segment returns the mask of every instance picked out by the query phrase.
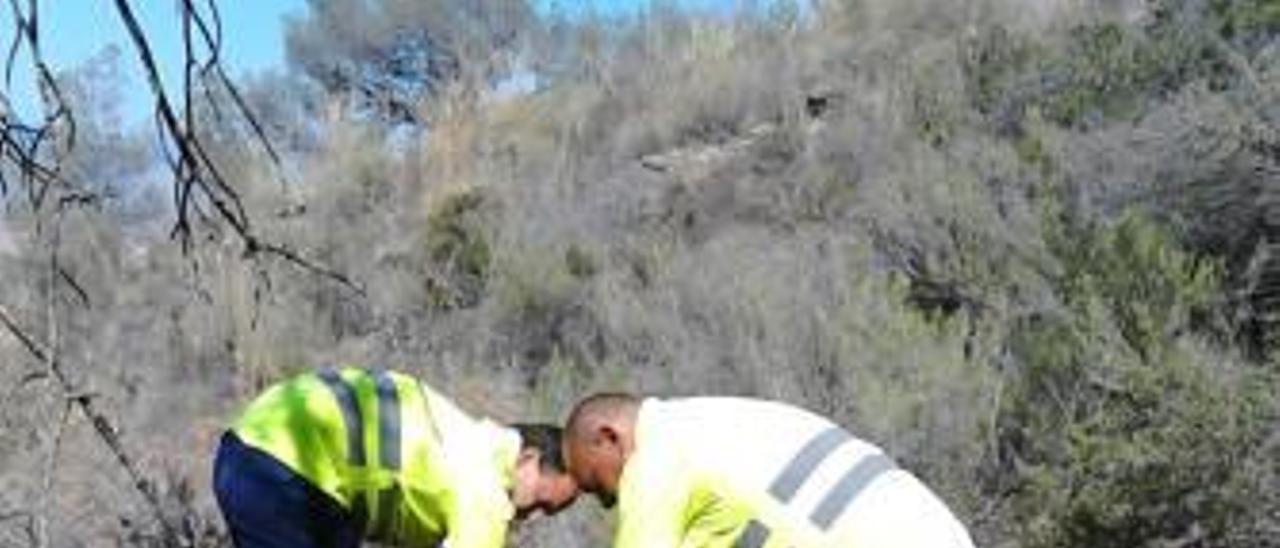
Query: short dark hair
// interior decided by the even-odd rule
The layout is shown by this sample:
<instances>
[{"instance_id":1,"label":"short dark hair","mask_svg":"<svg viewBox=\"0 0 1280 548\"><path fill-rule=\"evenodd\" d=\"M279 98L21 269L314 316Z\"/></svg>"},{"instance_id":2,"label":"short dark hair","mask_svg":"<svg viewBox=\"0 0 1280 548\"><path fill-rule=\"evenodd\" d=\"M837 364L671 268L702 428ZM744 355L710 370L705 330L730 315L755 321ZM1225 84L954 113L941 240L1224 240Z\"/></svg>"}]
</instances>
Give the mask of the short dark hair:
<instances>
[{"instance_id":1,"label":"short dark hair","mask_svg":"<svg viewBox=\"0 0 1280 548\"><path fill-rule=\"evenodd\" d=\"M510 426L519 433L521 440L521 450L533 449L539 452L539 466L541 470L561 474L568 473L562 454L562 445L563 431L559 426L543 423L517 423Z\"/></svg>"}]
</instances>

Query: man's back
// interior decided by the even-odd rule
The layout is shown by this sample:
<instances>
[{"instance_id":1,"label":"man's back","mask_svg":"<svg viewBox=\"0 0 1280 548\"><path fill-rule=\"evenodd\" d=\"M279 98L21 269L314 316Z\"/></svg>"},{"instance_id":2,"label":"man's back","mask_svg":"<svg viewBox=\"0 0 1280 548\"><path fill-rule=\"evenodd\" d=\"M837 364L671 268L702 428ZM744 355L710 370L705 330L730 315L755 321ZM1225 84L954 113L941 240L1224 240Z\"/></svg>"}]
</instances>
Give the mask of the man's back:
<instances>
[{"instance_id":1,"label":"man's back","mask_svg":"<svg viewBox=\"0 0 1280 548\"><path fill-rule=\"evenodd\" d=\"M875 446L857 439L824 418L798 408L775 402L734 398L695 398L672 400L644 400L637 419L635 451L622 478L620 501L623 518L617 545L623 548L670 546L972 546L965 532L943 504L910 474L901 470Z\"/></svg>"},{"instance_id":2,"label":"man's back","mask_svg":"<svg viewBox=\"0 0 1280 548\"><path fill-rule=\"evenodd\" d=\"M248 446L261 450L325 494L353 517L368 538L410 545L434 545L449 535L455 546L496 546L502 544L507 524L514 512L506 491L521 446L517 432L467 415L448 399L409 376L391 372L347 368L300 375L268 389L248 406L232 430Z\"/></svg>"}]
</instances>

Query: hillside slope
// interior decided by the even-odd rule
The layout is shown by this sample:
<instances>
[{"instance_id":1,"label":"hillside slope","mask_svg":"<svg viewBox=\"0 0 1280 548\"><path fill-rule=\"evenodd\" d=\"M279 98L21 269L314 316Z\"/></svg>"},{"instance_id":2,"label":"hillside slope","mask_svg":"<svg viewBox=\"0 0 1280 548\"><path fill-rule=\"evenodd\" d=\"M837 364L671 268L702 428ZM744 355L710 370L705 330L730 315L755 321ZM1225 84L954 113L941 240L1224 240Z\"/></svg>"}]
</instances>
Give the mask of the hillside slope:
<instances>
[{"instance_id":1,"label":"hillside slope","mask_svg":"<svg viewBox=\"0 0 1280 548\"><path fill-rule=\"evenodd\" d=\"M557 419L584 392L622 388L665 395L736 394L785 400L826 414L873 441L936 488L971 528L979 545L996 547L1275 546L1280 534L1280 423L1278 417L1276 197L1280 182L1280 19L1267 1L1153 2L1139 12L1048 3L915 1L822 2L812 18L787 12L751 13L729 20L660 11L635 21L573 27L545 82L526 94L484 95L459 84L417 106L427 131L394 131L357 110L315 114L316 141L291 152L299 183L280 190L269 162L234 138L219 139L217 151L261 232L356 280L361 292L279 261L245 259L232 235L213 230L186 256L157 229L165 211L146 195L73 212L61 221L61 260L89 300L46 280L51 216L12 206L1 216L15 244L0 264L3 300L43 340L54 340L75 381L120 427L123 447L151 481L167 518L196 546L225 546L208 489L209 458L223 425L261 388L294 372L335 363L371 364L413 372L457 398L464 408L504 419ZM27 545L34 534L54 546L164 544L142 498L93 431L12 339L0 339L0 435L0 545ZM602 511L585 499L567 517L537 522L520 532L523 546L599 546L608 541ZM284 111L290 88L260 90L265 111Z\"/></svg>"}]
</instances>

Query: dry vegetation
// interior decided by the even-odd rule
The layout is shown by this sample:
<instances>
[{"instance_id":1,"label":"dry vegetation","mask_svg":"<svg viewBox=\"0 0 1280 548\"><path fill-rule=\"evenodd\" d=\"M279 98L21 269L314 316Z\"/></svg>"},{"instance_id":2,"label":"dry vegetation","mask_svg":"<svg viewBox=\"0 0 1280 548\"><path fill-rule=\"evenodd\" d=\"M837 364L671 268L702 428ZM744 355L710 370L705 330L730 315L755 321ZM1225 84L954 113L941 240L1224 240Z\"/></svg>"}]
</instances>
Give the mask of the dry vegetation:
<instances>
[{"instance_id":1,"label":"dry vegetation","mask_svg":"<svg viewBox=\"0 0 1280 548\"><path fill-rule=\"evenodd\" d=\"M658 7L635 19L540 18L521 2L380 2L386 13L350 13L359 2L312 0L312 12L289 28L293 74L248 82L245 93L285 155L286 187L261 151L245 144L245 129L208 111L207 137L260 233L356 280L356 289L277 259L244 260L236 235L207 226L188 255L165 237L169 216L146 161L148 145L110 123L111 58L65 75L87 135L68 162L105 196L90 207L36 210L11 197L0 221L0 300L55 346L77 381L122 428L122 440L160 493L168 521L194 544L220 545L219 523L207 490L208 462L221 424L261 387L294 371L341 361L414 371L480 413L554 420L584 391L607 388L670 394L737 394L782 399L831 415L885 449L936 487L987 547L1280 547L1280 325L1280 6L1269 0L1102 2L967 0L834 0L807 7L765 1L730 18ZM157 525L114 461L16 342L0 336L0 546L158 544ZM567 518L526 527L523 546L599 546L607 538L589 501ZM46 278L50 238L61 238L60 260L83 292ZM336 29L334 21L396 30L369 35ZM522 92L492 93L513 80L532 82ZM429 56L404 53L412 45L433 44Z\"/></svg>"}]
</instances>

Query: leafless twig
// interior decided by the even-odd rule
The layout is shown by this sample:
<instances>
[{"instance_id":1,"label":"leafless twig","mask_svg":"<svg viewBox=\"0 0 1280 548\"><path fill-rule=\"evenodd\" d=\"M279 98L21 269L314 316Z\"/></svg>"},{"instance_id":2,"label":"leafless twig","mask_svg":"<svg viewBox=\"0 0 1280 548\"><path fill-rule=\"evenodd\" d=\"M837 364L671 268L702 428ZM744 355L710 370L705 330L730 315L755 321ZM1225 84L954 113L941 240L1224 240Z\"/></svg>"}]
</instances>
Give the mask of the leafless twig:
<instances>
[{"instance_id":1,"label":"leafless twig","mask_svg":"<svg viewBox=\"0 0 1280 548\"><path fill-rule=\"evenodd\" d=\"M58 254L61 241L61 228L62 214L59 210L52 231L46 293L46 329L48 340L46 344L46 368L52 372L60 349L60 333L55 297L60 267L58 263ZM34 532L36 548L44 548L48 542L47 528L48 492L51 485L53 472L52 466L46 466L38 509L33 515L31 528ZM70 402L63 404L64 414L56 425L51 458L56 459L57 448L60 444L66 417L64 411L70 407Z\"/></svg>"},{"instance_id":2,"label":"leafless twig","mask_svg":"<svg viewBox=\"0 0 1280 548\"><path fill-rule=\"evenodd\" d=\"M313 274L326 278L345 286L362 297L367 297L367 293L364 288L357 284L350 278L340 272L326 268L301 257L294 251L289 248L269 243L257 242L256 247L249 250L250 253L259 252L279 257L288 262L300 267Z\"/></svg>"},{"instance_id":3,"label":"leafless twig","mask_svg":"<svg viewBox=\"0 0 1280 548\"><path fill-rule=\"evenodd\" d=\"M62 391L69 396L69 401L77 407L91 423L97 436L106 446L129 477L135 490L144 500L162 528L167 539L176 541L177 537L172 527L165 518L157 495L151 483L145 479L138 465L126 452L117 430L105 414L100 411L94 401L88 394L78 390L66 375L60 361L51 359L52 354L32 337L15 321L13 316L4 305L0 303L0 322L10 334L14 336L35 359L49 365L50 372Z\"/></svg>"},{"instance_id":4,"label":"leafless twig","mask_svg":"<svg viewBox=\"0 0 1280 548\"><path fill-rule=\"evenodd\" d=\"M55 184L65 182L60 173L56 153L47 152L47 145L57 132L61 132L67 149L74 147L76 128L71 111L50 68L43 59L40 44L38 0L28 0L25 10L18 0L8 0L17 33L10 45L5 66L5 88L10 89L20 51L26 46L45 108L44 118L38 125L22 124L12 110L7 93L0 94L4 109L0 114L0 157L16 166L20 174L30 202L37 207L43 203L50 187ZM0 195L7 194L8 184L0 175Z\"/></svg>"},{"instance_id":5,"label":"leafless twig","mask_svg":"<svg viewBox=\"0 0 1280 548\"><path fill-rule=\"evenodd\" d=\"M48 456L46 458L40 495L39 511L35 513L39 523L36 529L38 533L36 546L41 547L48 545L47 527L50 502L53 498L53 485L57 472L57 465L66 428L72 409L72 403L68 401L62 405L59 419L56 424Z\"/></svg>"},{"instance_id":6,"label":"leafless twig","mask_svg":"<svg viewBox=\"0 0 1280 548\"><path fill-rule=\"evenodd\" d=\"M148 41L127 0L115 0L117 11L129 32L156 102L157 114L162 131L176 154L170 159L175 181L176 219L173 234L182 241L185 249L190 245L192 230L190 215L198 207L197 202L201 198L211 205L218 218L229 226L244 244L246 258L254 258L260 253L277 256L306 270L337 282L363 296L365 292L347 276L308 260L285 246L264 241L252 230L249 217L238 194L226 180L195 131L194 105L191 92L197 63L193 36L197 29L205 41L205 47L215 51L220 43L219 32L213 32L190 0L183 0L184 51L186 56L185 123L180 121L164 87ZM214 56L207 62L204 71L213 70L276 164L278 170L282 169L279 158L257 120Z\"/></svg>"},{"instance_id":7,"label":"leafless twig","mask_svg":"<svg viewBox=\"0 0 1280 548\"><path fill-rule=\"evenodd\" d=\"M60 225L65 210L96 204L101 197L68 179L61 170L62 157L75 146L76 128L73 113L41 51L41 23L38 0L7 0L17 32L8 46L4 89L0 91L0 196L7 195L11 187L24 192L33 212L46 212L45 203L55 203L52 231L45 240L49 245L44 337L35 337L11 311L0 303L0 331L7 331L43 368L24 376L18 387L43 379L50 379L64 402L42 481L44 489L38 508L18 516L27 518L32 543L38 546L49 543L45 532L58 455L71 409L78 409L88 419L97 438L108 448L160 525L166 544L174 545L180 539L176 528L166 520L156 490L126 449L113 422L98 408L92 394L75 385L61 353L58 290L65 287L74 301L87 308L91 306L90 293L62 263L59 255ZM172 234L189 251L198 222L207 224L215 230L229 228L243 246L245 260L276 258L351 289L363 297L366 291L344 274L307 259L304 254L280 243L268 242L253 230L248 212L237 189L228 180L201 135L195 93L197 87L203 88L212 108L218 106L210 89L222 90L274 166L282 184L287 183L282 159L221 63L222 24L215 0L183 0L179 1L186 72L179 104L174 102L164 86L150 39L136 17L130 0L115 0L114 7L136 52L154 101L159 139L173 175L175 218ZM10 102L12 83L20 64L34 73L44 111L37 123L24 122ZM37 215L36 233L43 235L46 215ZM11 185L6 176L16 177L18 185Z\"/></svg>"}]
</instances>

